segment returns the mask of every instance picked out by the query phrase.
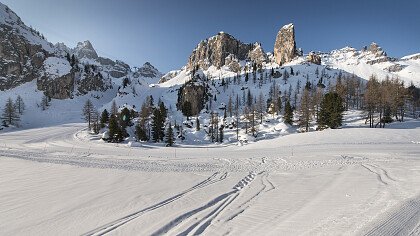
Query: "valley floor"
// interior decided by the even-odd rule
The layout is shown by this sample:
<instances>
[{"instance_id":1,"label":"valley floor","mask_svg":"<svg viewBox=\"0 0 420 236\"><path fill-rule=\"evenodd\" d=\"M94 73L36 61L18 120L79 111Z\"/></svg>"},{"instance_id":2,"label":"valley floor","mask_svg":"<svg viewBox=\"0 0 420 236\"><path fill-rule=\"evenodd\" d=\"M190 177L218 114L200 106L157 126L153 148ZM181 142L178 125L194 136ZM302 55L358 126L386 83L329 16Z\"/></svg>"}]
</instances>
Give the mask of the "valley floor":
<instances>
[{"instance_id":1,"label":"valley floor","mask_svg":"<svg viewBox=\"0 0 420 236\"><path fill-rule=\"evenodd\" d=\"M0 234L5 235L132 235L193 235L197 234L212 235L392 235L420 235L420 121L409 121L384 129L350 128L290 135L243 146L166 148L153 146L143 147L129 147L125 145L106 144L98 140L91 140L82 130L86 124L69 124L0 134Z\"/></svg>"}]
</instances>

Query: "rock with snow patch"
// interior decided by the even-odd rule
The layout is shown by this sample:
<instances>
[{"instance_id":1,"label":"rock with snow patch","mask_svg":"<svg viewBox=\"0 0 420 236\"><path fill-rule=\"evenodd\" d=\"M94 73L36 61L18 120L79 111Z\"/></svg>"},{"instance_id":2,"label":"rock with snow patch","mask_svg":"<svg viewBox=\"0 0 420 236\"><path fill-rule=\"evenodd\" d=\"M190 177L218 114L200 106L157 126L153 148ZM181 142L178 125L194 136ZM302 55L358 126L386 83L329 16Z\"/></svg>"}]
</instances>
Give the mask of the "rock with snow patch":
<instances>
[{"instance_id":1,"label":"rock with snow patch","mask_svg":"<svg viewBox=\"0 0 420 236\"><path fill-rule=\"evenodd\" d=\"M290 24L283 26L278 33L276 39L274 47L274 52L275 62L280 65L282 65L285 63L292 61L298 54L296 48L295 35L294 26L293 24Z\"/></svg>"},{"instance_id":2,"label":"rock with snow patch","mask_svg":"<svg viewBox=\"0 0 420 236\"><path fill-rule=\"evenodd\" d=\"M308 56L307 57L307 61L312 63L315 64L320 65L321 63L321 59L320 55L313 53L315 52L310 52Z\"/></svg>"},{"instance_id":3,"label":"rock with snow patch","mask_svg":"<svg viewBox=\"0 0 420 236\"><path fill-rule=\"evenodd\" d=\"M205 70L212 65L218 68L220 68L225 65L225 58L231 54L235 55L238 60L244 60L247 58L248 54L253 48L253 44L246 44L236 39L232 36L224 32L220 32L219 34L210 38L200 42L194 50L189 58L188 62L187 67L190 70L197 66Z\"/></svg>"}]
</instances>

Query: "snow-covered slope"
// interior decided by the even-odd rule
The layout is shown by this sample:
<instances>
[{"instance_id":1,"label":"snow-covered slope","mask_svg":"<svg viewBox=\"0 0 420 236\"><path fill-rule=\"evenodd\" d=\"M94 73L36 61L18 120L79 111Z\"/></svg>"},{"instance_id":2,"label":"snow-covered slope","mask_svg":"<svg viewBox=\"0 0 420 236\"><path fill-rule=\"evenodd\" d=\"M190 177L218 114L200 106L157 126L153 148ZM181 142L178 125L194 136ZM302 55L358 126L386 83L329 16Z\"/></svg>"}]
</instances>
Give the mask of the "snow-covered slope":
<instances>
[{"instance_id":1,"label":"snow-covered slope","mask_svg":"<svg viewBox=\"0 0 420 236\"><path fill-rule=\"evenodd\" d=\"M335 50L330 53L326 53L322 55L322 63L332 68L335 68L352 73L362 78L367 79L372 75L376 75L379 79L383 79L387 76L392 77L398 77L406 82L404 83L408 85L412 82L418 87L420 83L420 59L419 54L416 54L404 57L400 59L388 57L382 49L374 43L368 48L363 50L358 50L354 48L348 47L339 50Z\"/></svg>"},{"instance_id":2,"label":"snow-covered slope","mask_svg":"<svg viewBox=\"0 0 420 236\"><path fill-rule=\"evenodd\" d=\"M42 35L41 33L27 26L22 22L21 18L14 13L9 7L5 5L0 2L0 25L5 25L11 27L20 35L24 36L29 43L37 45L41 45L43 49L49 52L53 52L54 48L52 44L47 41Z\"/></svg>"}]
</instances>

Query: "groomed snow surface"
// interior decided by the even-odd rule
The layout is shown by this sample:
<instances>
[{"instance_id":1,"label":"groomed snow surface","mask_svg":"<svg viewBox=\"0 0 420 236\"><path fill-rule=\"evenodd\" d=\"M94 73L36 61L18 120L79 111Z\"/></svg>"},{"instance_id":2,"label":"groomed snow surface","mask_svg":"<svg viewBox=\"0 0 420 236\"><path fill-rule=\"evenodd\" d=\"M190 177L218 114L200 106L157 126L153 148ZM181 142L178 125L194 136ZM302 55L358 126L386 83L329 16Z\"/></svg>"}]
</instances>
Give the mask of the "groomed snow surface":
<instances>
[{"instance_id":1,"label":"groomed snow surface","mask_svg":"<svg viewBox=\"0 0 420 236\"><path fill-rule=\"evenodd\" d=\"M121 145L104 143L84 131L85 125L80 123L56 125L50 127L21 130L0 134L0 234L7 235L209 235L420 235L420 121L410 120L403 123L396 123L384 129L373 129L348 125L341 129L290 135L240 146L178 148L152 147L129 147L125 144Z\"/></svg>"}]
</instances>

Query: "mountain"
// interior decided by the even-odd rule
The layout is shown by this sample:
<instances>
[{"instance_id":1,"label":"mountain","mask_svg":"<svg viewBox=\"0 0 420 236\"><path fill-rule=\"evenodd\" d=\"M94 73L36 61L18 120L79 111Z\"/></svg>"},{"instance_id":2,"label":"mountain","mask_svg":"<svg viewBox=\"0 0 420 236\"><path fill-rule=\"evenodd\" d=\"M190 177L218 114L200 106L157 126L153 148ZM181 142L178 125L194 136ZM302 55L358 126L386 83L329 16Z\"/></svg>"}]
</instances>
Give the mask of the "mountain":
<instances>
[{"instance_id":1,"label":"mountain","mask_svg":"<svg viewBox=\"0 0 420 236\"><path fill-rule=\"evenodd\" d=\"M353 73L362 78L368 79L372 75L377 75L381 80L387 76L393 77L398 77L404 81L407 85L412 82L416 85L420 85L420 57L416 54L398 59L398 58L389 57L385 51L376 43L372 43L369 47L365 47L360 50L351 47L347 47L327 53L320 53L324 65L330 67Z\"/></svg>"},{"instance_id":2,"label":"mountain","mask_svg":"<svg viewBox=\"0 0 420 236\"><path fill-rule=\"evenodd\" d=\"M9 97L22 96L29 111L23 115L21 125L25 127L34 127L59 123L82 122L80 112L86 100L90 99L98 110L110 109L114 101L120 109L125 107L139 111L143 103L153 98L155 106L159 100L167 106L169 119L172 123L185 125L182 134L178 133L187 142L193 144L211 142L207 132L213 118L211 114L217 114L226 129L225 138L228 142L236 140L235 121L231 105L238 103L242 125L240 135L242 140L251 140L274 137L298 131L291 126L285 124L278 110L282 110L287 99L294 107L298 107L303 87L320 88L324 91L329 91L335 85L337 80L351 80L359 85L360 91L370 75L374 74L381 78L398 76L408 84L412 81L418 86L420 79L420 53L398 59L391 57L376 42L359 50L349 47L329 52L311 52L305 55L296 45L294 24L289 24L280 28L271 52L264 50L263 45L257 42L245 43L225 32L221 32L198 43L186 60L186 66L163 74L150 63L146 62L140 67L132 68L124 62L99 56L91 41L80 42L73 49L62 43L51 44L38 32L26 26L7 6L0 4L0 46L0 100L4 101ZM248 133L250 109L258 110L266 115L261 115L257 130L258 136ZM195 120L187 120L184 110L186 103L191 109L190 116L200 119L203 129L199 131L195 130ZM40 104L44 94L53 99L48 110L42 110ZM134 134L134 127L130 127L128 132L132 141Z\"/></svg>"},{"instance_id":3,"label":"mountain","mask_svg":"<svg viewBox=\"0 0 420 236\"><path fill-rule=\"evenodd\" d=\"M86 94L91 91L105 91L113 87L114 79L130 76L133 74L129 65L119 60L114 61L108 58L100 57L97 53L90 41L79 42L75 48L70 48L61 42L54 45L47 41L43 35L37 31L25 25L19 17L10 9L5 5L0 3L0 38L1 42L0 61L0 90L3 91L18 87L28 82L36 81L36 88L44 93L50 98L61 99L73 98L75 96ZM140 73L146 77L160 77L161 73L148 63Z\"/></svg>"}]
</instances>

